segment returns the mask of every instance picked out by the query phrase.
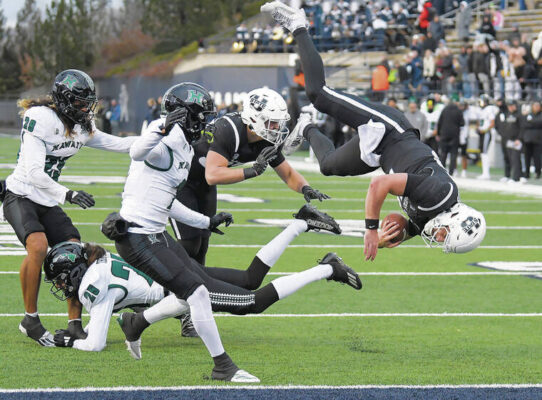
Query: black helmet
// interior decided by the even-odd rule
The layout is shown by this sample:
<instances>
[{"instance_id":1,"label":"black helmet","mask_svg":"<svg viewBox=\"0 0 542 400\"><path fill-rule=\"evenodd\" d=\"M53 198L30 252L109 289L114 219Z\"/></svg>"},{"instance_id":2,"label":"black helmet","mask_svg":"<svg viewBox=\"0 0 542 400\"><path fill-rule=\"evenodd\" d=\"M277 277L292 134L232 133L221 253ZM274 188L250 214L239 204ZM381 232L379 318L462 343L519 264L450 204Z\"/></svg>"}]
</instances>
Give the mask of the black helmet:
<instances>
[{"instance_id":1,"label":"black helmet","mask_svg":"<svg viewBox=\"0 0 542 400\"><path fill-rule=\"evenodd\" d=\"M176 85L167 90L163 97L162 104L162 114L167 114L179 108L183 108L187 110L187 114L186 121L181 125L187 139L190 143L198 139L205 128L206 123L210 121L216 114L214 102L209 93L205 88L197 84L189 82L186 82Z\"/></svg>"},{"instance_id":2,"label":"black helmet","mask_svg":"<svg viewBox=\"0 0 542 400\"><path fill-rule=\"evenodd\" d=\"M66 241L55 245L48 253L44 261L45 281L52 283L51 292L54 296L61 300L76 296L82 279L88 267L86 253L82 244L77 242Z\"/></svg>"},{"instance_id":3,"label":"black helmet","mask_svg":"<svg viewBox=\"0 0 542 400\"><path fill-rule=\"evenodd\" d=\"M56 77L52 88L51 95L58 112L70 120L77 124L81 124L85 129L89 129L93 117L97 102L95 87L92 79L84 72L74 69L71 69L60 72Z\"/></svg>"}]
</instances>

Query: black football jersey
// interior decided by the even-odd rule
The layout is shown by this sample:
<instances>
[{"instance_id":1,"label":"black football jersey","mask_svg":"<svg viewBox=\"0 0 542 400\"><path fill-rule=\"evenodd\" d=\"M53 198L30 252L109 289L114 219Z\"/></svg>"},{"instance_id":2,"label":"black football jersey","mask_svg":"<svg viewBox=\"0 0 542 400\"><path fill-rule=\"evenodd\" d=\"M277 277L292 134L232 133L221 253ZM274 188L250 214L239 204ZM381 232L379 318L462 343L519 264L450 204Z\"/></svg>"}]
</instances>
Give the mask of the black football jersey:
<instances>
[{"instance_id":1,"label":"black football jersey","mask_svg":"<svg viewBox=\"0 0 542 400\"><path fill-rule=\"evenodd\" d=\"M229 161L228 166L235 166L254 161L263 149L274 144L265 140L249 143L247 133L247 127L243 122L239 113L229 113L214 121L212 132L205 132L201 139L193 144L194 152L194 156L188 179L189 181L205 180L205 164L208 151L213 151L223 156ZM285 159L282 153L279 151L276 158L268 164L274 168L281 164Z\"/></svg>"}]
</instances>

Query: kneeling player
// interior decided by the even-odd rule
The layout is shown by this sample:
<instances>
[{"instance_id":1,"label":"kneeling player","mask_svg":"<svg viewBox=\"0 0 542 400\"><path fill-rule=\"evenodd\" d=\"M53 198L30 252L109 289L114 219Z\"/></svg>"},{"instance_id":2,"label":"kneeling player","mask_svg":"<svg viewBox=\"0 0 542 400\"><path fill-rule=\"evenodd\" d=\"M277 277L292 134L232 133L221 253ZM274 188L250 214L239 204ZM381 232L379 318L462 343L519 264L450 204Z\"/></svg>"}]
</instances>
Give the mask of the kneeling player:
<instances>
[{"instance_id":1,"label":"kneeling player","mask_svg":"<svg viewBox=\"0 0 542 400\"><path fill-rule=\"evenodd\" d=\"M64 242L51 249L46 258L44 267L47 281L53 283L51 290L57 298L64 299L77 296L90 314L90 320L86 328L87 339L75 339L66 331L56 331L55 344L60 347L71 347L88 351L101 351L105 346L111 313L126 308L153 306L140 313L123 313L119 321L126 336L128 349L135 358L141 358L140 336L144 329L154 322L188 313L190 308L145 274L126 263L123 259L95 245ZM256 291L269 270L276 262L292 240L305 231L319 229L340 233L340 228L333 218L309 205L304 205L296 215L296 219L285 229L259 251L246 271L231 269L204 267L191 258L190 270L200 276L209 292L213 311L220 311L238 314L261 313L277 301L289 296L309 283L324 279L345 283L358 290L362 287L359 276L334 253L327 253L317 266L301 272L278 278ZM239 282L244 274L243 285L234 285L226 280ZM224 276L223 281L212 276Z\"/></svg>"}]
</instances>

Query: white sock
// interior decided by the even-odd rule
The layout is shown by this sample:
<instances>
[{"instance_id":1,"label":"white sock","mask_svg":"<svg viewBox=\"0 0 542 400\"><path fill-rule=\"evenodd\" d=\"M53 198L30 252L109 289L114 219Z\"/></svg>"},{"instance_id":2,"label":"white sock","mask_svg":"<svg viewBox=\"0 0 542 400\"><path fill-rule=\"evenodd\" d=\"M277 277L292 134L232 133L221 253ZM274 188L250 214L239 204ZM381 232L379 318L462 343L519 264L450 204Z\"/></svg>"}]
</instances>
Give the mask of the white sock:
<instances>
[{"instance_id":1,"label":"white sock","mask_svg":"<svg viewBox=\"0 0 542 400\"><path fill-rule=\"evenodd\" d=\"M201 284L187 299L188 304L190 305L191 317L195 330L203 341L209 352L212 357L219 356L225 352L218 331L212 312L211 304L208 290Z\"/></svg>"},{"instance_id":2,"label":"white sock","mask_svg":"<svg viewBox=\"0 0 542 400\"><path fill-rule=\"evenodd\" d=\"M481 156L482 170L482 175L487 176L491 175L490 174L490 173L489 154L483 154L482 152Z\"/></svg>"},{"instance_id":3,"label":"white sock","mask_svg":"<svg viewBox=\"0 0 542 400\"><path fill-rule=\"evenodd\" d=\"M280 257L289 244L298 236L302 233L306 231L308 227L306 221L302 220L295 220L266 245L258 251L256 255L263 263L270 267L272 267Z\"/></svg>"},{"instance_id":4,"label":"white sock","mask_svg":"<svg viewBox=\"0 0 542 400\"><path fill-rule=\"evenodd\" d=\"M25 312L25 315L27 315L31 317L36 317L38 316L38 312L37 311L33 313L31 313Z\"/></svg>"},{"instance_id":5,"label":"white sock","mask_svg":"<svg viewBox=\"0 0 542 400\"><path fill-rule=\"evenodd\" d=\"M333 269L331 265L327 264L321 264L319 265L304 271L275 279L271 282L277 292L279 299L283 299L297 291L308 284L316 281L328 278L332 275Z\"/></svg>"},{"instance_id":6,"label":"white sock","mask_svg":"<svg viewBox=\"0 0 542 400\"><path fill-rule=\"evenodd\" d=\"M190 309L187 302L183 300L177 298L174 294L170 294L154 305L143 312L143 316L148 323L152 324L167 318L171 318L189 312Z\"/></svg>"}]
</instances>

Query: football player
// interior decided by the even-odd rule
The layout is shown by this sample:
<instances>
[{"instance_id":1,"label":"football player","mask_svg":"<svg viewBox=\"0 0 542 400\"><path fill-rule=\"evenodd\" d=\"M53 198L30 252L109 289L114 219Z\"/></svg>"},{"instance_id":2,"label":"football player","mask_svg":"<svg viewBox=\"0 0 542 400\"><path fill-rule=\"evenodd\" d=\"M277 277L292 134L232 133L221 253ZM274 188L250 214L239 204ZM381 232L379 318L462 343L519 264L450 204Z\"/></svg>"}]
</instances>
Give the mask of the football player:
<instances>
[{"instance_id":1,"label":"football player","mask_svg":"<svg viewBox=\"0 0 542 400\"><path fill-rule=\"evenodd\" d=\"M217 208L217 184L231 184L254 178L262 174L270 164L280 177L292 190L302 193L306 201L317 199L321 201L329 197L310 186L306 179L289 164L281 153L281 147L289 133L286 124L289 119L286 102L277 92L266 88L260 88L249 92L244 102L242 111L224 115L209 126L206 133L194 146L194 157L187 182L177 193L177 200L189 208L209 216L215 215ZM196 229L171 218L171 224L176 237L187 251L189 255L204 265L209 242L209 230ZM253 161L253 166L242 169L230 168Z\"/></svg>"},{"instance_id":2,"label":"football player","mask_svg":"<svg viewBox=\"0 0 542 400\"><path fill-rule=\"evenodd\" d=\"M477 131L480 137L479 140L480 155L482 167L482 174L477 177L477 179L490 180L490 164L488 151L495 125L495 118L499 111L498 107L491 104L489 96L484 94L485 95L480 96L479 103L479 110L477 127Z\"/></svg>"},{"instance_id":3,"label":"football player","mask_svg":"<svg viewBox=\"0 0 542 400\"><path fill-rule=\"evenodd\" d=\"M101 227L124 226L128 228L107 237L114 239L119 255L131 265L143 272L174 295L179 304L188 304L194 328L205 344L215 363L212 373L212 379L240 382L258 382L257 378L237 367L224 349L213 317L209 294L203 279L191 269L191 260L183 247L167 233L166 228L168 217L178 220L188 225L213 231L222 223L228 224L232 222L232 214L222 213L209 217L188 208L175 199L176 192L186 181L194 152L191 143L199 137L207 119L215 113L214 103L206 89L194 83L181 83L170 88L163 96L164 114L161 118L150 123L145 131L133 144L130 153L132 160L122 197L122 205L119 215Z\"/></svg>"},{"instance_id":4,"label":"football player","mask_svg":"<svg viewBox=\"0 0 542 400\"><path fill-rule=\"evenodd\" d=\"M365 204L366 230L364 248L365 260L375 260L380 239L378 232L380 210L388 193L398 196L402 207L409 217L407 238L420 234L429 245L441 244L446 252L464 252L477 248L485 234L485 221L482 214L460 202L457 186L440 163L435 153L419 140L419 134L400 111L382 104L370 102L351 94L334 90L326 86L323 63L307 32L307 20L303 10L294 9L278 1L263 4L262 11L269 12L276 21L292 33L298 45L297 50L305 73L306 93L316 109L331 116L358 131L356 136L339 148L335 149L332 142L313 125L307 124L298 130L309 142L319 162L321 172L325 175L362 175L381 167L387 175L372 178Z\"/></svg>"},{"instance_id":5,"label":"football player","mask_svg":"<svg viewBox=\"0 0 542 400\"><path fill-rule=\"evenodd\" d=\"M84 146L111 151L127 153L135 138L118 138L99 131L94 124L94 112L97 102L95 87L91 78L82 71L70 69L56 75L50 96L39 99L25 99L18 102L23 111L23 122L21 134L21 144L15 169L6 179L6 189L3 201L4 215L28 253L21 264L20 277L25 309L25 316L18 327L23 333L43 346L54 346L53 337L43 326L38 315L37 302L41 269L48 247L68 240L79 241L81 236L59 204L69 202L85 209L95 204L93 196L85 192L72 190L58 183L58 179L67 160L74 155ZM68 303L70 321L80 317L81 305L75 300ZM81 332L81 328L71 324L70 328Z\"/></svg>"},{"instance_id":6,"label":"football player","mask_svg":"<svg viewBox=\"0 0 542 400\"><path fill-rule=\"evenodd\" d=\"M47 281L52 283L51 292L59 299L78 297L90 315L90 320L86 328L88 335L85 339L77 339L65 331L56 331L55 344L60 347L69 347L89 351L101 351L105 346L111 314L125 308L140 308L151 307L137 313L123 313L118 320L126 336L127 348L135 359L141 358L140 337L144 329L151 324L169 317L175 317L189 312L189 306L142 272L134 268L117 255L107 252L97 245L64 242L51 249L46 258L44 266ZM247 270L249 277L241 287L212 277L218 268L230 276L242 272L236 269L204 267L192 258L189 269L202 278L209 292L213 311L220 311L243 315L251 313L260 313L276 302L290 295L310 283L324 279L342 282L360 291L362 285L358 275L333 253L326 254L318 265L305 271L281 277L258 289L267 273L280 257L291 241L303 232L317 228L329 230L335 233L341 232L334 219L309 205L304 205L293 222L265 246L259 250Z\"/></svg>"}]
</instances>

